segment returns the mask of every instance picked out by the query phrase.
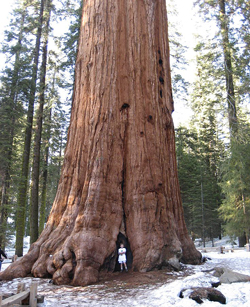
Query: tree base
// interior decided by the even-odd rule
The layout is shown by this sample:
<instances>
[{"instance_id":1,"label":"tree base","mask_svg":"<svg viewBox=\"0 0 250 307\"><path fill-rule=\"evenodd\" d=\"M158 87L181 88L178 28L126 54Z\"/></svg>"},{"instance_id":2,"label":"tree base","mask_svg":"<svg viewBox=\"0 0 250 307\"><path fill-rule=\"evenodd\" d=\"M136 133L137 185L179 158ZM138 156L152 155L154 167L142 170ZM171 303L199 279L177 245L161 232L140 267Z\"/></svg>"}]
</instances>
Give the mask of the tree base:
<instances>
[{"instance_id":1,"label":"tree base","mask_svg":"<svg viewBox=\"0 0 250 307\"><path fill-rule=\"evenodd\" d=\"M118 256L117 253L118 248L121 242L124 243L127 249L127 257L128 267L130 271L134 271L147 272L156 269L160 269L166 266L171 267L178 270L178 264L180 259L183 263L197 264L201 264L201 255L194 247L184 248L182 254L181 249L175 253L172 247L171 257L167 260L166 255L169 254L169 249L166 247L162 249L162 255L158 256L156 261L151 263L148 267L135 265L133 263L133 255L127 238L120 232L115 243L115 247L110 256L105 259L101 266L90 261L76 259L75 253L71 252L71 257L68 259L64 258L60 260L58 256L58 252L53 256L46 253L44 249L46 244L38 245L38 243L34 243L28 253L19 260L13 263L4 271L0 273L0 280L11 280L15 278L23 278L31 275L31 276L43 278L52 278L55 285L62 285L66 284L74 286L84 286L98 282L100 271L115 272L120 271L120 267L117 261Z\"/></svg>"}]
</instances>

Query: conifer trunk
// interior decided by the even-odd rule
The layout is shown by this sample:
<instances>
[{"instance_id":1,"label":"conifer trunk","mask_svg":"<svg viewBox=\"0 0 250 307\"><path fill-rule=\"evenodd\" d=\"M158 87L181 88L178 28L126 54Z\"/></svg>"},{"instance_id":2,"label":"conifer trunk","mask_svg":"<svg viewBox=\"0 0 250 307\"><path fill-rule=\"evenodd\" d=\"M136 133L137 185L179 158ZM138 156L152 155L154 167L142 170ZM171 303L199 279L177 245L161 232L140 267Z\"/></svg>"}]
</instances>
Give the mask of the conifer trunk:
<instances>
[{"instance_id":1,"label":"conifer trunk","mask_svg":"<svg viewBox=\"0 0 250 307\"><path fill-rule=\"evenodd\" d=\"M51 135L51 123L52 107L53 106L49 105L49 116L47 122L48 127L46 135L44 139L45 147L45 152L43 162L42 181L41 203L41 204L39 212L39 235L43 231L46 217L46 208L47 190L48 172L49 152L49 143Z\"/></svg>"},{"instance_id":2,"label":"conifer trunk","mask_svg":"<svg viewBox=\"0 0 250 307\"><path fill-rule=\"evenodd\" d=\"M229 130L230 129L231 138L236 137L237 129L238 131L237 113L235 101L235 96L233 76L232 66L231 51L229 39L228 16L226 15L225 0L219 0L220 20L220 25L222 38L222 42L224 58L225 75L226 81L227 96L228 110Z\"/></svg>"},{"instance_id":3,"label":"conifer trunk","mask_svg":"<svg viewBox=\"0 0 250 307\"><path fill-rule=\"evenodd\" d=\"M0 211L0 243L5 250L7 224L8 214L10 211L9 191L11 179L11 172L12 158L13 148L14 130L16 118L15 114L16 102L16 97L17 93L16 91L17 81L17 77L15 68L17 68L17 63L19 58L17 55L13 73L13 77L11 91L9 99L9 105L11 110L10 117L9 131L6 131L7 137L7 147L5 152L6 164L4 168L4 175L2 179Z\"/></svg>"},{"instance_id":4,"label":"conifer trunk","mask_svg":"<svg viewBox=\"0 0 250 307\"><path fill-rule=\"evenodd\" d=\"M12 156L13 148L14 130L16 118L15 110L16 108L17 86L18 74L19 56L19 52L17 52L14 66L13 75L9 99L7 101L10 110L8 110L8 116L10 116L10 121L5 129L6 137L6 145L5 143L6 148L4 152L6 161L5 165L0 165L3 169L3 176L1 184L1 191L0 214L0 243L4 249L5 247L6 239L6 235L7 221L9 209L9 191L11 178L11 174Z\"/></svg>"},{"instance_id":5,"label":"conifer trunk","mask_svg":"<svg viewBox=\"0 0 250 307\"><path fill-rule=\"evenodd\" d=\"M3 177L1 191L1 196L0 215L0 243L3 249L5 249L6 237L7 219L8 217L9 195L8 191L10 186L10 175L9 170L10 172L10 167L8 167L10 163L8 161L8 165L7 168Z\"/></svg>"},{"instance_id":6,"label":"conifer trunk","mask_svg":"<svg viewBox=\"0 0 250 307\"><path fill-rule=\"evenodd\" d=\"M42 51L42 59L41 70L40 83L39 100L39 104L37 112L37 121L35 131L34 143L33 158L32 176L31 189L30 212L30 242L32 243L36 241L38 237L39 231L39 218L38 214L39 210L39 186L40 164L40 159L41 141L43 121L43 113L45 101L46 74L47 62L48 44L49 26L50 22L51 6L52 5L51 0L47 0L46 2L44 14L45 25L44 30L44 39Z\"/></svg>"},{"instance_id":7,"label":"conifer trunk","mask_svg":"<svg viewBox=\"0 0 250 307\"><path fill-rule=\"evenodd\" d=\"M116 261L116 245L119 238L123 239L131 251L131 269L144 271L170 264L176 266L179 260L191 263L200 263L201 255L195 248L189 236L185 225L178 181L175 149L174 128L171 114L173 110L168 47L166 4L164 0L87 0L84 5L78 56L76 64L75 86L69 132L63 167L56 197L46 227L27 255L0 274L0 279L7 279L32 273L36 277L52 276L54 283L59 284L84 285L96 282L101 269L113 266Z\"/></svg>"}]
</instances>

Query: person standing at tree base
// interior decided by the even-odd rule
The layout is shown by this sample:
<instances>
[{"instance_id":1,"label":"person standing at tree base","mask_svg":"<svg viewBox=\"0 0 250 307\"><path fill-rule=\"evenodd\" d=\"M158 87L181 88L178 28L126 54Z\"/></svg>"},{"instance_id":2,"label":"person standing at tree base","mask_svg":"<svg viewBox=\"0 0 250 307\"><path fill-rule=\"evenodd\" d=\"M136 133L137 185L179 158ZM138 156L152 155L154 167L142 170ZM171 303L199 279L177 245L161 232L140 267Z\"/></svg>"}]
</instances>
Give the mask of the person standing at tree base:
<instances>
[{"instance_id":1,"label":"person standing at tree base","mask_svg":"<svg viewBox=\"0 0 250 307\"><path fill-rule=\"evenodd\" d=\"M7 256L1 248L1 244L0 247L0 272L1 270L2 263L4 259L3 260L2 256L6 258L7 260Z\"/></svg>"},{"instance_id":2,"label":"person standing at tree base","mask_svg":"<svg viewBox=\"0 0 250 307\"><path fill-rule=\"evenodd\" d=\"M123 243L121 243L118 252L119 257L118 258L118 262L120 263L121 271L122 273L123 269L123 265L124 267L127 273L127 270L128 272L126 261L126 248L125 248Z\"/></svg>"}]
</instances>

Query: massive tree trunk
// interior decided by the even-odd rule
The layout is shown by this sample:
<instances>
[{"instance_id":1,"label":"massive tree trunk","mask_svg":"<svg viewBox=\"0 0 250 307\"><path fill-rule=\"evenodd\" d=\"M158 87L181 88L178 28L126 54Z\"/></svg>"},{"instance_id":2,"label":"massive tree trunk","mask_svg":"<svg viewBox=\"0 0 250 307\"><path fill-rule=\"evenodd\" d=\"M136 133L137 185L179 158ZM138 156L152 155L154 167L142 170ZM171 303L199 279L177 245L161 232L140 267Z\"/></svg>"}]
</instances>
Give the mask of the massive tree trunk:
<instances>
[{"instance_id":1,"label":"massive tree trunk","mask_svg":"<svg viewBox=\"0 0 250 307\"><path fill-rule=\"evenodd\" d=\"M176 263L179 259L191 263L200 263L201 257L188 235L183 216L176 166L174 130L171 114L173 107L170 76L166 5L164 0L87 0L84 5L78 57L76 64L76 75L71 120L65 157L57 193L47 225L38 240L32 245L28 254L1 273L0 278L7 279L32 273L36 277L52 276L56 284L84 285L98 281L99 270L106 267L114 268L117 240L123 238L131 254L130 260L133 270L146 271L170 263Z\"/></svg>"}]
</instances>

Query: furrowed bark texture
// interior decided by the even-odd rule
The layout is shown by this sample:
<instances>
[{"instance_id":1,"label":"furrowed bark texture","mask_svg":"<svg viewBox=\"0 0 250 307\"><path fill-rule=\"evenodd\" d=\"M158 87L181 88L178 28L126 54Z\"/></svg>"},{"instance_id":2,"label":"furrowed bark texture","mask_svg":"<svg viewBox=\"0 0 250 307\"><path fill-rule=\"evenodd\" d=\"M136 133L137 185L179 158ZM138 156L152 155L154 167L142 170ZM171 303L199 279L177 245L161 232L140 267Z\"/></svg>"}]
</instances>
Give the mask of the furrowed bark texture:
<instances>
[{"instance_id":1,"label":"furrowed bark texture","mask_svg":"<svg viewBox=\"0 0 250 307\"><path fill-rule=\"evenodd\" d=\"M58 190L48 222L38 241L32 245L28 254L20 261L20 265L13 265L1 274L1 278L11 278L32 272L37 278L52 275L56 284L86 285L97 281L99 269L115 255L117 238L120 233L128 239L133 256L133 270L146 271L181 258L186 262L199 263L202 256L196 250L188 235L184 221L177 175L175 153L174 130L171 114L173 107L170 76L166 5L164 0L94 0L85 1L76 69L75 84L72 112L65 158Z\"/></svg>"}]
</instances>

